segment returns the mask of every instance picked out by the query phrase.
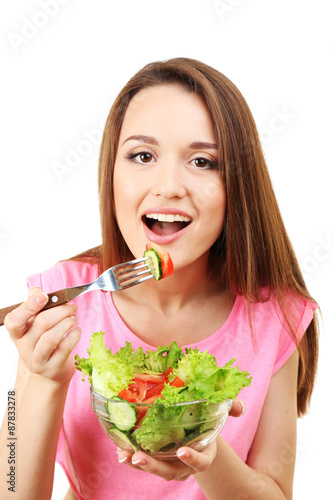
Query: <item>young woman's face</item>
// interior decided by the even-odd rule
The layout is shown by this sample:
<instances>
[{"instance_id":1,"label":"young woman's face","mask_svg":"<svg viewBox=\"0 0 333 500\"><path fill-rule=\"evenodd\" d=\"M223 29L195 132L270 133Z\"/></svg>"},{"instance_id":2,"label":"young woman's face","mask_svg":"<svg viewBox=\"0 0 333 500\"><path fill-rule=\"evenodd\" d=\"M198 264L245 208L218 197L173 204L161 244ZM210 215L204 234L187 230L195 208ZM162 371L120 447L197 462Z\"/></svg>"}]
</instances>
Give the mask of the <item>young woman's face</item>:
<instances>
[{"instance_id":1,"label":"young woman's face","mask_svg":"<svg viewBox=\"0 0 333 500\"><path fill-rule=\"evenodd\" d=\"M176 269L192 263L198 259L207 259L210 248L221 233L224 223L226 204L225 190L217 169L217 149L216 140L210 115L202 98L194 93L190 93L174 85L159 85L139 91L131 100L125 115L121 130L114 172L114 196L117 221L127 245L136 258L142 257L147 242L154 242L162 246L170 253Z\"/></svg>"}]
</instances>

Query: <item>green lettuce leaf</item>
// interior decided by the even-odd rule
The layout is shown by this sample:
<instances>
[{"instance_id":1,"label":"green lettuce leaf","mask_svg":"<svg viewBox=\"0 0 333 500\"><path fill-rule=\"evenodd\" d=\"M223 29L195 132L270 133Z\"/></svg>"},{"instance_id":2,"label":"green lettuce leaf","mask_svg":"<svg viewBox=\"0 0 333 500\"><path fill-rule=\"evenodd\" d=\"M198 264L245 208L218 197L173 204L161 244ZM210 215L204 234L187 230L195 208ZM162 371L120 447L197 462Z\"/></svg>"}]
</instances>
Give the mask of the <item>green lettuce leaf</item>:
<instances>
[{"instance_id":1,"label":"green lettuce leaf","mask_svg":"<svg viewBox=\"0 0 333 500\"><path fill-rule=\"evenodd\" d=\"M185 348L186 355L179 360L176 367L173 371L173 377L169 376L170 381L177 376L187 385L192 379L203 374L208 374L213 372L218 368L215 357L211 354L206 351L200 352L198 348L193 349L191 348Z\"/></svg>"},{"instance_id":2,"label":"green lettuce leaf","mask_svg":"<svg viewBox=\"0 0 333 500\"><path fill-rule=\"evenodd\" d=\"M144 358L143 363L140 369L141 372L150 373L162 373L166 371L169 367L175 368L177 365L177 360L183 357L183 353L181 347L174 341L168 346L159 346L156 351L149 350L144 354Z\"/></svg>"},{"instance_id":3,"label":"green lettuce leaf","mask_svg":"<svg viewBox=\"0 0 333 500\"><path fill-rule=\"evenodd\" d=\"M75 362L76 368L82 372L82 380L84 380L86 376L87 374L91 383L91 379L93 367L89 359L84 358L80 358L77 354L75 357L76 361Z\"/></svg>"},{"instance_id":4,"label":"green lettuce leaf","mask_svg":"<svg viewBox=\"0 0 333 500\"><path fill-rule=\"evenodd\" d=\"M180 425L180 421L183 411L183 407L174 407L159 405L152 405L145 416L140 423L140 427L135 430L132 435L135 439L142 447L145 450L153 454L162 448L172 443L182 441L185 437L185 429Z\"/></svg>"},{"instance_id":5,"label":"green lettuce leaf","mask_svg":"<svg viewBox=\"0 0 333 500\"><path fill-rule=\"evenodd\" d=\"M210 372L195 373L195 375L188 385L189 391L195 391L198 399L204 398L209 402L221 402L227 399L234 399L242 388L250 385L251 383L252 377L248 377L249 373L245 371L239 371L239 367L234 367L230 366L237 360L233 357L225 366Z\"/></svg>"},{"instance_id":6,"label":"green lettuce leaf","mask_svg":"<svg viewBox=\"0 0 333 500\"><path fill-rule=\"evenodd\" d=\"M143 348L141 347L134 351L131 343L126 341L125 347L121 347L115 354L115 357L120 359L129 364L137 371L139 371L141 367L144 362L144 357Z\"/></svg>"},{"instance_id":7,"label":"green lettuce leaf","mask_svg":"<svg viewBox=\"0 0 333 500\"><path fill-rule=\"evenodd\" d=\"M110 398L116 395L130 384L135 374L134 361L141 355L135 356L132 355L132 351L131 344L127 344L123 351L119 354L112 355L111 350L107 350L103 340L104 332L100 331L93 334L90 343L90 347L88 350L89 358L80 358L77 354L75 357L76 361L75 364L77 369L83 372L82 380L84 380L85 376L89 374L89 380L92 384L95 390L104 396ZM124 356L126 351L128 357Z\"/></svg>"}]
</instances>

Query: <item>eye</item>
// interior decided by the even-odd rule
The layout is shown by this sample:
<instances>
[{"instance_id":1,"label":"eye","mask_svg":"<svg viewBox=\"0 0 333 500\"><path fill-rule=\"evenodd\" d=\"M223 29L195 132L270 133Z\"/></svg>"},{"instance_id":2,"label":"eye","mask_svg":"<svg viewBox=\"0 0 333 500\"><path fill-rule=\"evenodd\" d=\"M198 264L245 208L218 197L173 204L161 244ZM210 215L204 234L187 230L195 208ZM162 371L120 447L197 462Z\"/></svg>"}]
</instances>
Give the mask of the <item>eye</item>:
<instances>
[{"instance_id":1,"label":"eye","mask_svg":"<svg viewBox=\"0 0 333 500\"><path fill-rule=\"evenodd\" d=\"M201 169L206 169L217 168L217 164L215 161L207 159L208 158L202 157L198 157L193 160L189 163L195 163L193 164L197 167Z\"/></svg>"},{"instance_id":2,"label":"eye","mask_svg":"<svg viewBox=\"0 0 333 500\"><path fill-rule=\"evenodd\" d=\"M128 159L133 160L138 163L145 164L150 163L153 159L153 155L150 153L146 151L139 151L141 152L133 153L129 154L127 157Z\"/></svg>"},{"instance_id":3,"label":"eye","mask_svg":"<svg viewBox=\"0 0 333 500\"><path fill-rule=\"evenodd\" d=\"M139 153L136 157L138 160L139 158L142 163L148 163L152 160L152 156L151 154L147 152L142 152L144 153Z\"/></svg>"}]
</instances>

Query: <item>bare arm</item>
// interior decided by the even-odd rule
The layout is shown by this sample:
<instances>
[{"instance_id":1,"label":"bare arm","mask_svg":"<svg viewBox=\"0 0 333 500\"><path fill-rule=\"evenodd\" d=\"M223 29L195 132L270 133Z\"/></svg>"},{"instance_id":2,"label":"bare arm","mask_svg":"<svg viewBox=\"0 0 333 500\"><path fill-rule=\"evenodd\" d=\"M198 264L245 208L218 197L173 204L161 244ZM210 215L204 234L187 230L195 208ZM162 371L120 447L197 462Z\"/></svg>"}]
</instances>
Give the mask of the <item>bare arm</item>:
<instances>
[{"instance_id":1,"label":"bare arm","mask_svg":"<svg viewBox=\"0 0 333 500\"><path fill-rule=\"evenodd\" d=\"M60 385L36 374L30 374L22 392L19 386L15 386L16 401L19 400L16 412L15 425L15 434L16 440L8 440L7 425L7 413L6 413L0 436L0 444L1 470L9 472L7 443L13 443L15 448L15 492L18 498L32 499L39 498L51 498L53 483L54 470L57 441L61 423L63 410L66 398L68 384ZM8 489L9 484L1 485L0 496L4 499L10 499L14 496Z\"/></svg>"},{"instance_id":2,"label":"bare arm","mask_svg":"<svg viewBox=\"0 0 333 500\"><path fill-rule=\"evenodd\" d=\"M295 461L296 441L296 423L297 419L296 402L296 386L298 366L298 355L296 351L285 364L272 378L255 438L249 454L247 463L243 462L220 435L216 441L201 452L196 452L189 448L184 447L179 450L185 452L178 461L171 462L165 461L159 461L142 453L135 453L131 460L137 462L135 466L130 463L130 457L123 452L118 455L121 461L126 457L125 462L131 467L139 468L160 476L167 480L184 480L192 473L208 500L240 500L245 498L249 500L290 500L292 496L293 478ZM144 465L137 460L145 461Z\"/></svg>"},{"instance_id":3,"label":"bare arm","mask_svg":"<svg viewBox=\"0 0 333 500\"><path fill-rule=\"evenodd\" d=\"M223 491L223 498L233 500L238 497L259 500L290 500L292 496L293 480L296 449L296 425L297 417L296 394L296 387L298 363L298 352L296 351L280 370L272 377L255 438L248 457L247 464L243 463L226 442L221 437L218 445L216 459L208 470L194 476L209 500L214 500L220 498L220 492Z\"/></svg>"},{"instance_id":4,"label":"bare arm","mask_svg":"<svg viewBox=\"0 0 333 500\"><path fill-rule=\"evenodd\" d=\"M70 353L79 339L80 331L76 327L65 337L66 332L73 327L76 321L74 304L69 304L38 314L39 309L45 304L36 304L34 299L40 290L35 288L30 292L28 301L7 316L5 324L20 354L17 376L15 384L15 395L16 413L15 417L16 453L15 474L15 488L16 498L32 499L41 498L46 499L51 498L52 493L56 447L69 383L75 369ZM8 421L6 413L0 435L0 470L9 472L8 455ZM5 499L13 499L13 493L8 490L9 484L2 480L0 486L0 498Z\"/></svg>"}]
</instances>

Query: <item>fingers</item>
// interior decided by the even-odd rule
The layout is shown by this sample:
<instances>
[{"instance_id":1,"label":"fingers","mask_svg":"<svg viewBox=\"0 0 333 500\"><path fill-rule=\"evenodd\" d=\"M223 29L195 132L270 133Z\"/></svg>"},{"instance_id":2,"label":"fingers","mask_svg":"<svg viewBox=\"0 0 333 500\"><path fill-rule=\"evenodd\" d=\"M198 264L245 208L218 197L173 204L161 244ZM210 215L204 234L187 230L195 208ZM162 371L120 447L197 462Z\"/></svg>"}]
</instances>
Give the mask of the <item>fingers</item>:
<instances>
[{"instance_id":1,"label":"fingers","mask_svg":"<svg viewBox=\"0 0 333 500\"><path fill-rule=\"evenodd\" d=\"M74 303L66 303L66 304L40 312L35 318L31 327L29 331L29 338L34 347L36 346L40 336L46 332L50 331L54 328L59 324L58 331L60 326L63 331L63 335L71 328L74 326L73 319L69 319L73 316L74 318L79 307Z\"/></svg>"},{"instance_id":2,"label":"fingers","mask_svg":"<svg viewBox=\"0 0 333 500\"><path fill-rule=\"evenodd\" d=\"M177 452L177 456L180 460L158 460L144 453L139 452L132 455L130 453L120 450L118 457L119 463L124 463L133 468L145 471L163 478L168 481L173 480L183 481L193 474L204 471L211 465L216 455L216 442L209 444L203 451L199 452L187 447L180 448Z\"/></svg>"},{"instance_id":3,"label":"fingers","mask_svg":"<svg viewBox=\"0 0 333 500\"><path fill-rule=\"evenodd\" d=\"M45 293L38 287L31 289L27 300L5 317L5 324L18 350L20 356L30 373L43 376L58 382L69 381L75 372L74 360L69 356L79 340L81 332L80 328L75 328L77 321L76 313L79 307L74 303L67 303L56 307L41 311L48 299Z\"/></svg>"},{"instance_id":4,"label":"fingers","mask_svg":"<svg viewBox=\"0 0 333 500\"><path fill-rule=\"evenodd\" d=\"M74 359L70 354L80 339L81 330L78 326L70 330L59 342L56 346L49 358L40 355L36 355L35 350L26 362L27 366L31 373L45 377L54 381L62 383L70 380L76 371Z\"/></svg>"},{"instance_id":5,"label":"fingers","mask_svg":"<svg viewBox=\"0 0 333 500\"><path fill-rule=\"evenodd\" d=\"M62 361L66 361L69 356L80 339L81 332L80 328L76 327L69 331L67 335L62 339L52 354L51 359L50 366L54 365L58 365Z\"/></svg>"},{"instance_id":6,"label":"fingers","mask_svg":"<svg viewBox=\"0 0 333 500\"><path fill-rule=\"evenodd\" d=\"M123 456L123 451L119 455L118 459L120 463L126 463L132 468L145 471L163 478L164 480L168 481L175 480L182 481L188 478L193 471L190 470L188 466L178 460L176 461L159 460L143 453L135 453L130 459L127 455Z\"/></svg>"},{"instance_id":7,"label":"fingers","mask_svg":"<svg viewBox=\"0 0 333 500\"><path fill-rule=\"evenodd\" d=\"M210 466L214 459L216 455L216 444L214 441L200 452L196 451L191 448L187 447L179 448L177 451L177 457L185 464L190 467L196 472L202 472L206 470Z\"/></svg>"},{"instance_id":8,"label":"fingers","mask_svg":"<svg viewBox=\"0 0 333 500\"><path fill-rule=\"evenodd\" d=\"M75 325L77 321L77 316L73 315L74 316L67 316L64 318L54 326L47 330L39 338L35 346L34 351L35 359L37 363L48 359L61 342L66 332L72 329Z\"/></svg>"},{"instance_id":9,"label":"fingers","mask_svg":"<svg viewBox=\"0 0 333 500\"><path fill-rule=\"evenodd\" d=\"M230 416L237 417L241 416L245 413L246 409L244 401L240 399L236 398L233 402L232 407L229 413Z\"/></svg>"},{"instance_id":10,"label":"fingers","mask_svg":"<svg viewBox=\"0 0 333 500\"><path fill-rule=\"evenodd\" d=\"M16 345L20 355L31 369L35 371L33 367L40 361L44 364L50 356L60 341L64 336L68 330L74 326L76 322L75 314L78 308L76 304L72 303L69 303L38 313L31 322L26 332L19 338L11 334L12 339Z\"/></svg>"},{"instance_id":11,"label":"fingers","mask_svg":"<svg viewBox=\"0 0 333 500\"><path fill-rule=\"evenodd\" d=\"M77 327L69 331L65 337L61 340L52 354L48 363L50 371L54 372L60 369L58 367L63 367L67 362L69 357L75 346L80 339L81 329ZM73 359L72 368L74 369L73 373L76 371Z\"/></svg>"},{"instance_id":12,"label":"fingers","mask_svg":"<svg viewBox=\"0 0 333 500\"><path fill-rule=\"evenodd\" d=\"M34 375L42 376L60 384L69 382L76 371L74 359L70 354L80 338L81 329L77 327L75 327L67 333L63 339L59 343L48 360L45 359L40 362L36 362L35 359L29 360L30 364L29 369Z\"/></svg>"},{"instance_id":13,"label":"fingers","mask_svg":"<svg viewBox=\"0 0 333 500\"><path fill-rule=\"evenodd\" d=\"M48 301L47 295L38 287L33 287L29 292L28 299L6 316L4 322L5 326L12 337L17 339L22 337L29 327L36 314L45 306Z\"/></svg>"}]
</instances>

